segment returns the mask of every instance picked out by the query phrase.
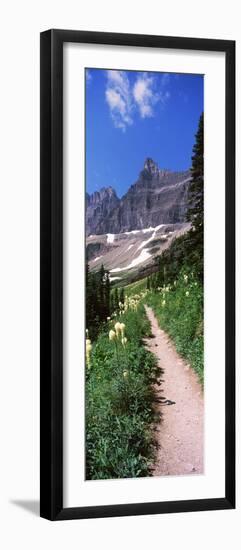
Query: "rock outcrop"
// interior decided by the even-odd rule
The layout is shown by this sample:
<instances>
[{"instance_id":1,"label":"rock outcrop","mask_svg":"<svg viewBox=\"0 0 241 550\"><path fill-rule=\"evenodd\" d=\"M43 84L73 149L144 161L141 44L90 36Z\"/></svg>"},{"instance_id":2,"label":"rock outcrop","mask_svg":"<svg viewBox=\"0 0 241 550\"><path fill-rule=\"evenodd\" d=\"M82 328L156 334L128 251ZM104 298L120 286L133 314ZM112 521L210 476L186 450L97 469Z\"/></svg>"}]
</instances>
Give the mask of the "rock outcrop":
<instances>
[{"instance_id":1,"label":"rock outcrop","mask_svg":"<svg viewBox=\"0 0 241 550\"><path fill-rule=\"evenodd\" d=\"M100 234L100 229L105 221L109 218L110 214L117 209L120 203L120 200L117 196L115 190L111 187L106 187L108 188L103 188L97 191L90 195L86 193L86 229L87 235L94 234Z\"/></svg>"},{"instance_id":2,"label":"rock outcrop","mask_svg":"<svg viewBox=\"0 0 241 550\"><path fill-rule=\"evenodd\" d=\"M187 207L187 196L191 175L190 170L179 172L174 172L167 170L159 169L156 163L152 159L147 158L138 179L121 199L118 198L113 188L111 187L101 189L100 191L86 197L86 229L87 235L94 234L98 235L108 233L120 233L150 227L155 227L160 224L170 224L181 223L185 221L185 215Z\"/></svg>"}]
</instances>

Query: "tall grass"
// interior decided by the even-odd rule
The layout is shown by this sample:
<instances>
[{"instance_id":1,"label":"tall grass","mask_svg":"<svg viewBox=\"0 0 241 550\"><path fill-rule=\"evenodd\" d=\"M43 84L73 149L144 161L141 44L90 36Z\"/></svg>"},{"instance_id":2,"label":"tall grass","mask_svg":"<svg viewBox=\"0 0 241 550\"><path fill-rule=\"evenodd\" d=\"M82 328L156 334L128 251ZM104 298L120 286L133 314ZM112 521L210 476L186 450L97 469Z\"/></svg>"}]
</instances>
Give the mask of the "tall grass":
<instances>
[{"instance_id":1,"label":"tall grass","mask_svg":"<svg viewBox=\"0 0 241 550\"><path fill-rule=\"evenodd\" d=\"M157 379L159 372L155 357L143 346L142 338L150 333L150 325L146 318L143 305L139 305L136 312L130 310L108 322L93 347L89 368L86 373L86 479L101 479L142 477L150 474L150 469L155 452L155 443L153 435L153 423L158 420L154 407L155 397L152 384ZM109 341L109 330L114 328L115 324L118 320L125 325L125 335L128 342L123 346L120 339Z\"/></svg>"},{"instance_id":2,"label":"tall grass","mask_svg":"<svg viewBox=\"0 0 241 550\"><path fill-rule=\"evenodd\" d=\"M125 295L130 296L134 294L137 294L146 289L147 285L147 279L146 277L142 279L130 284L126 286L125 287L124 292L125 290Z\"/></svg>"},{"instance_id":3,"label":"tall grass","mask_svg":"<svg viewBox=\"0 0 241 550\"><path fill-rule=\"evenodd\" d=\"M187 269L183 268L177 280L171 285L166 285L155 292L149 292L146 300L150 306L152 306L159 321L160 326L168 333L174 342L177 350L191 365L197 373L202 383L204 379L204 346L203 323L203 288L198 279Z\"/></svg>"}]
</instances>

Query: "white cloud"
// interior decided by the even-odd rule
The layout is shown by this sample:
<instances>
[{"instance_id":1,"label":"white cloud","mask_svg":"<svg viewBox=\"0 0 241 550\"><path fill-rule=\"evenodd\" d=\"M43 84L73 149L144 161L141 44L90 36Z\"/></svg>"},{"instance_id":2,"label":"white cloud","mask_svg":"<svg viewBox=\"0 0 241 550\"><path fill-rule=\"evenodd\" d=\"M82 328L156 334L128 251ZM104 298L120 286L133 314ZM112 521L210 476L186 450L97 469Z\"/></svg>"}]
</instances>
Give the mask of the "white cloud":
<instances>
[{"instance_id":1,"label":"white cloud","mask_svg":"<svg viewBox=\"0 0 241 550\"><path fill-rule=\"evenodd\" d=\"M144 74L138 77L134 85L133 90L133 95L136 103L139 109L140 115L142 118L151 117L154 115L153 108L159 99L158 95L154 90L155 82L154 78Z\"/></svg>"},{"instance_id":2,"label":"white cloud","mask_svg":"<svg viewBox=\"0 0 241 550\"><path fill-rule=\"evenodd\" d=\"M110 109L111 116L114 123L115 127L120 128L125 132L126 126L131 125L133 121L132 118L132 111L133 107L131 99L131 95L130 84L127 76L125 72L121 71L113 70L106 71L107 77L107 85L105 95L107 103Z\"/></svg>"},{"instance_id":3,"label":"white cloud","mask_svg":"<svg viewBox=\"0 0 241 550\"><path fill-rule=\"evenodd\" d=\"M106 90L106 98L108 103L111 110L115 110L116 109L120 111L121 115L123 115L125 114L126 106L124 101L121 97L121 95L114 89L110 88Z\"/></svg>"},{"instance_id":4,"label":"white cloud","mask_svg":"<svg viewBox=\"0 0 241 550\"><path fill-rule=\"evenodd\" d=\"M170 97L170 93L166 88L169 83L169 75L165 72L159 80L155 75L144 73L138 73L133 86L132 87L130 79L125 71L111 70L106 71L107 83L105 94L106 101L109 107L111 116L115 127L124 130L133 123L134 114L138 112L142 119L149 118L154 116L154 108L159 101L163 106Z\"/></svg>"}]
</instances>

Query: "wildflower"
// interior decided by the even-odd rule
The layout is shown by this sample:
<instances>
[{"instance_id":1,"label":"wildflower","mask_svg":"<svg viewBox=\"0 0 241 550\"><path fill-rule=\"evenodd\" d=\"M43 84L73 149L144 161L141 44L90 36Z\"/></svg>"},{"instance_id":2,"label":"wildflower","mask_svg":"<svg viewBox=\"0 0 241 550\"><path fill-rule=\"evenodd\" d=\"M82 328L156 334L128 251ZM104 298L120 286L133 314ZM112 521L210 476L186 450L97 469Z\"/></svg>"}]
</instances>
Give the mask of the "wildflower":
<instances>
[{"instance_id":1,"label":"wildflower","mask_svg":"<svg viewBox=\"0 0 241 550\"><path fill-rule=\"evenodd\" d=\"M115 331L111 330L109 332L109 339L110 341L114 341L116 339L116 335Z\"/></svg>"},{"instance_id":2,"label":"wildflower","mask_svg":"<svg viewBox=\"0 0 241 550\"><path fill-rule=\"evenodd\" d=\"M188 297L189 295L189 291L186 291L185 295Z\"/></svg>"},{"instance_id":3,"label":"wildflower","mask_svg":"<svg viewBox=\"0 0 241 550\"><path fill-rule=\"evenodd\" d=\"M86 360L88 368L90 367L90 359L92 348L91 340L90 339L86 339Z\"/></svg>"},{"instance_id":4,"label":"wildflower","mask_svg":"<svg viewBox=\"0 0 241 550\"><path fill-rule=\"evenodd\" d=\"M127 342L128 341L126 337L123 336L121 341L124 348L126 346Z\"/></svg>"},{"instance_id":5,"label":"wildflower","mask_svg":"<svg viewBox=\"0 0 241 550\"><path fill-rule=\"evenodd\" d=\"M123 337L125 329L125 324L124 323L120 323L120 330Z\"/></svg>"},{"instance_id":6,"label":"wildflower","mask_svg":"<svg viewBox=\"0 0 241 550\"><path fill-rule=\"evenodd\" d=\"M109 317L107 317L107 321L110 321L111 318Z\"/></svg>"},{"instance_id":7,"label":"wildflower","mask_svg":"<svg viewBox=\"0 0 241 550\"><path fill-rule=\"evenodd\" d=\"M115 329L117 338L118 338L121 332L121 323L117 322L115 325Z\"/></svg>"},{"instance_id":8,"label":"wildflower","mask_svg":"<svg viewBox=\"0 0 241 550\"><path fill-rule=\"evenodd\" d=\"M188 275L184 274L184 281L187 282L188 280Z\"/></svg>"},{"instance_id":9,"label":"wildflower","mask_svg":"<svg viewBox=\"0 0 241 550\"><path fill-rule=\"evenodd\" d=\"M129 371L125 370L123 372L123 377L126 378L128 377L128 372Z\"/></svg>"},{"instance_id":10,"label":"wildflower","mask_svg":"<svg viewBox=\"0 0 241 550\"><path fill-rule=\"evenodd\" d=\"M175 279L174 284L175 287L177 283Z\"/></svg>"},{"instance_id":11,"label":"wildflower","mask_svg":"<svg viewBox=\"0 0 241 550\"><path fill-rule=\"evenodd\" d=\"M162 307L164 307L166 303L166 300L163 300L162 303Z\"/></svg>"}]
</instances>

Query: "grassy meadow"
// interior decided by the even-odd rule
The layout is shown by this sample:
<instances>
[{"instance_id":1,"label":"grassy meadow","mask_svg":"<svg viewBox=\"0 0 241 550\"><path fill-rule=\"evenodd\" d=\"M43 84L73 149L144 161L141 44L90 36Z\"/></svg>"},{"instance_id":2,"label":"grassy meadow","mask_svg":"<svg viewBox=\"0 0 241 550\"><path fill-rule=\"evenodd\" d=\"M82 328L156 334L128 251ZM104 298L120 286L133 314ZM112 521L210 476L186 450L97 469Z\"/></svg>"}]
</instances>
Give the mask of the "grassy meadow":
<instances>
[{"instance_id":1,"label":"grassy meadow","mask_svg":"<svg viewBox=\"0 0 241 550\"><path fill-rule=\"evenodd\" d=\"M160 327L168 333L174 343L177 350L180 355L187 360L197 373L202 384L204 379L204 345L203 322L203 288L198 278L191 272L183 268L178 278L171 283L158 288L154 291L150 291L147 296L146 302L153 308L159 322Z\"/></svg>"},{"instance_id":2,"label":"grassy meadow","mask_svg":"<svg viewBox=\"0 0 241 550\"><path fill-rule=\"evenodd\" d=\"M151 427L159 418L155 412L155 397L152 383L157 379L159 372L155 357L143 346L143 337L150 335L150 326L145 316L144 307L139 298L126 298L122 307L108 320L94 343L87 357L86 386L86 479L101 479L143 477L149 475L155 452L155 444L153 431Z\"/></svg>"}]
</instances>

